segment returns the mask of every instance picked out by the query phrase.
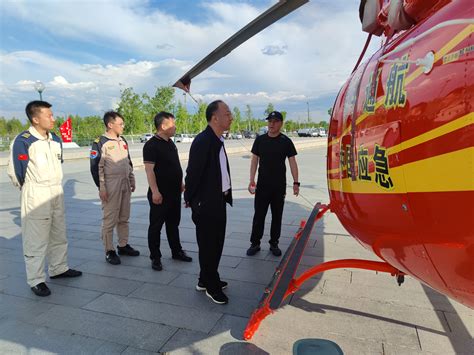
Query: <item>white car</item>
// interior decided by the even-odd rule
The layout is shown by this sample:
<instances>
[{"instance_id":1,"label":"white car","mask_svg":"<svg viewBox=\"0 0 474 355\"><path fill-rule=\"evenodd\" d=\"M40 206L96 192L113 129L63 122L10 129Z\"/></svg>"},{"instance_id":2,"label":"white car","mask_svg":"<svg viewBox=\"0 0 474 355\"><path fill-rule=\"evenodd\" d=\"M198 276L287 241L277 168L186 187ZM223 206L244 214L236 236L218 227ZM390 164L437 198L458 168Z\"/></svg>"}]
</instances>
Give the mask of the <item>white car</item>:
<instances>
[{"instance_id":1,"label":"white car","mask_svg":"<svg viewBox=\"0 0 474 355\"><path fill-rule=\"evenodd\" d=\"M187 143L191 143L194 139L194 137L190 134L177 134L175 137L175 142Z\"/></svg>"},{"instance_id":2,"label":"white car","mask_svg":"<svg viewBox=\"0 0 474 355\"><path fill-rule=\"evenodd\" d=\"M147 142L147 141L153 137L153 134L149 133L145 133L147 134L143 134L140 138L140 142L143 143Z\"/></svg>"}]
</instances>

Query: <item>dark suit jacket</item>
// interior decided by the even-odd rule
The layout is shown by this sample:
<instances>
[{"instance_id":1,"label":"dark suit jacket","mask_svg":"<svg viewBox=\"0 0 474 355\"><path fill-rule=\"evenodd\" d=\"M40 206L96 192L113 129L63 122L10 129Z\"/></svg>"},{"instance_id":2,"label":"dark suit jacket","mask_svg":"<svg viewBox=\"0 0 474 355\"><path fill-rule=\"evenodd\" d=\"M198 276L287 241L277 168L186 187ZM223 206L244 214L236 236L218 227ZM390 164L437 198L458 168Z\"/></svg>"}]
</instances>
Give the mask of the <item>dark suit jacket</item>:
<instances>
[{"instance_id":1,"label":"dark suit jacket","mask_svg":"<svg viewBox=\"0 0 474 355\"><path fill-rule=\"evenodd\" d=\"M225 197L222 192L222 181L219 154L223 144L209 125L207 128L196 136L191 146L189 154L188 166L186 171L184 200L194 208L199 206L201 210L207 211L207 207L212 208L222 205L223 200L232 205L232 190ZM227 168L230 177L229 165L227 160ZM208 210L210 214L213 211Z\"/></svg>"}]
</instances>

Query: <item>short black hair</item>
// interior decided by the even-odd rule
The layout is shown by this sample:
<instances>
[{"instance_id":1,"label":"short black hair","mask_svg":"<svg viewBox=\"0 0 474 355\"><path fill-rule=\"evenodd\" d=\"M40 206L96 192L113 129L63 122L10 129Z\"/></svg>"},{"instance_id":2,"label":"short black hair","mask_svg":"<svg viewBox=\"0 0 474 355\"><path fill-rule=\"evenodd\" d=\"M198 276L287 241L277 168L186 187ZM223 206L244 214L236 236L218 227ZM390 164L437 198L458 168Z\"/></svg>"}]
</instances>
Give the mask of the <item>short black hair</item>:
<instances>
[{"instance_id":1,"label":"short black hair","mask_svg":"<svg viewBox=\"0 0 474 355\"><path fill-rule=\"evenodd\" d=\"M109 111L105 113L103 117L103 120L105 127L108 127L108 123L112 121L115 121L117 117L119 117L123 119L122 115L121 115L117 112L113 111Z\"/></svg>"},{"instance_id":2,"label":"short black hair","mask_svg":"<svg viewBox=\"0 0 474 355\"><path fill-rule=\"evenodd\" d=\"M213 114L217 111L219 107L219 103L223 103L223 101L221 100L215 100L208 105L206 109L206 116L207 122L210 122Z\"/></svg>"},{"instance_id":3,"label":"short black hair","mask_svg":"<svg viewBox=\"0 0 474 355\"><path fill-rule=\"evenodd\" d=\"M162 111L155 115L154 120L154 124L156 129L160 129L159 128L165 119L175 118L174 117L174 115L168 112Z\"/></svg>"},{"instance_id":4,"label":"short black hair","mask_svg":"<svg viewBox=\"0 0 474 355\"><path fill-rule=\"evenodd\" d=\"M28 103L25 109L26 114L28 119L32 124L32 118L39 113L39 111L43 108L51 108L52 106L51 104L45 101L43 101L36 100Z\"/></svg>"}]
</instances>

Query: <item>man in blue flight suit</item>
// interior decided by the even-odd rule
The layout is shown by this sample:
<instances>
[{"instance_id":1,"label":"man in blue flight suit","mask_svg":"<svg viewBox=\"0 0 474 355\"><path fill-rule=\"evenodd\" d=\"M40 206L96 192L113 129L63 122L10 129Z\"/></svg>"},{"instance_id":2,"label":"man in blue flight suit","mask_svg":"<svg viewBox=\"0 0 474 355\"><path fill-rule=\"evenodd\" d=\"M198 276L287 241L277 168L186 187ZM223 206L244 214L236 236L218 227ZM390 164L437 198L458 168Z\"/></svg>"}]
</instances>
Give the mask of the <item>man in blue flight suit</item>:
<instances>
[{"instance_id":1,"label":"man in blue flight suit","mask_svg":"<svg viewBox=\"0 0 474 355\"><path fill-rule=\"evenodd\" d=\"M48 273L52 279L64 277L74 277L81 276L82 272L70 269L67 264L67 245L65 221L64 194L62 184L62 143L59 137L50 131L54 128L54 119L50 104L44 101L32 101L26 107L26 114L31 124L29 129L19 134L12 143L11 152L8 168L8 174L14 185L21 189L21 218L23 249L26 267L27 281L33 292L38 296L44 297L50 295L51 291L45 283L46 277L44 270L46 257L48 261Z\"/></svg>"}]
</instances>

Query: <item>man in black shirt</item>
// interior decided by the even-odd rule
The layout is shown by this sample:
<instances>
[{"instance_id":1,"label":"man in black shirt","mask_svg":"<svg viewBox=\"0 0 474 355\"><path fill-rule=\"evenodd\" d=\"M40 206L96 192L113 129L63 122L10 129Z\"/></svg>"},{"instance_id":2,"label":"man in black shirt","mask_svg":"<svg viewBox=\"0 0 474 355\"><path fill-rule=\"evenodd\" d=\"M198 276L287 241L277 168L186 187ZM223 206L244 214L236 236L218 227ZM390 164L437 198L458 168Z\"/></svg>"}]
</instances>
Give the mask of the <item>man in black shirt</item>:
<instances>
[{"instance_id":1,"label":"man in black shirt","mask_svg":"<svg viewBox=\"0 0 474 355\"><path fill-rule=\"evenodd\" d=\"M281 113L277 111L272 111L266 119L268 120L268 133L258 136L255 140L252 149L252 157L250 171L249 193L255 193L255 200L254 204L255 210L250 241L251 245L247 251L247 255L251 256L260 251L260 242L263 236L265 219L269 205L272 213L272 218L270 234L270 251L276 256L281 256L281 251L278 246L279 239L281 231L281 225L284 203L286 192L286 168L285 161L288 156L291 173L294 179L293 188L294 195L298 196L299 192L298 169L295 157L297 153L294 145L290 138L280 132L283 122L283 117ZM258 181L255 185L255 177L258 165Z\"/></svg>"},{"instance_id":2,"label":"man in black shirt","mask_svg":"<svg viewBox=\"0 0 474 355\"><path fill-rule=\"evenodd\" d=\"M154 122L157 132L152 138L145 143L143 150L143 158L149 187L147 196L150 207L148 237L148 242L153 270L162 271L160 244L161 227L166 223L166 233L173 259L189 262L193 260L182 249L179 234L179 226L181 215L181 194L183 190L182 180L183 176L177 149L171 138L175 133L176 129L174 116L166 112L160 112L154 118Z\"/></svg>"},{"instance_id":3,"label":"man in black shirt","mask_svg":"<svg viewBox=\"0 0 474 355\"><path fill-rule=\"evenodd\" d=\"M227 287L227 283L221 280L218 272L218 268L223 249L226 226L226 203L232 204L232 195L229 165L224 145L223 132L228 130L232 122L232 114L228 106L222 100L217 100L208 105L206 110L207 128L196 136L190 148L186 179L185 180L186 188L184 194L186 205L192 207L192 219L196 226L196 234L199 251L200 274L196 290L203 291L217 304L228 304L228 297L221 291Z\"/></svg>"}]
</instances>

